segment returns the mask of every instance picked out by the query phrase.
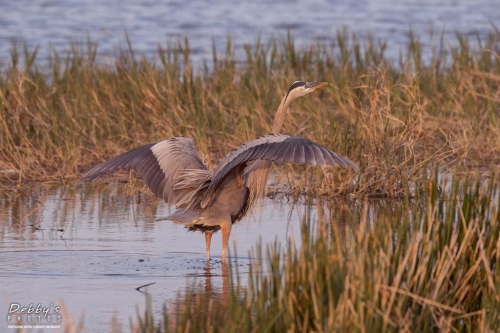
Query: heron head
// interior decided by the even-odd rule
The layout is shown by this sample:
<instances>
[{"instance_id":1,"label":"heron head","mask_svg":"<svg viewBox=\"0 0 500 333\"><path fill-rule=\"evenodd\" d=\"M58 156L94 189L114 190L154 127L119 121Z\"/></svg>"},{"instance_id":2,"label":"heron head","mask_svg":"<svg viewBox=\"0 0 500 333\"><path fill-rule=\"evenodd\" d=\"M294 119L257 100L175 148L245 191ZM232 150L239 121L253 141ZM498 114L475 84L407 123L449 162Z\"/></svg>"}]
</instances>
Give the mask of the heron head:
<instances>
[{"instance_id":1,"label":"heron head","mask_svg":"<svg viewBox=\"0 0 500 333\"><path fill-rule=\"evenodd\" d=\"M285 115L287 111L289 104L296 98L302 96L311 92L317 89L329 84L326 82L315 82L295 81L290 87L281 102L275 117L272 130L273 133L280 133L284 120Z\"/></svg>"},{"instance_id":2,"label":"heron head","mask_svg":"<svg viewBox=\"0 0 500 333\"><path fill-rule=\"evenodd\" d=\"M302 96L311 92L317 89L325 86L328 85L328 82L315 82L295 81L290 87L287 93L287 97L293 99Z\"/></svg>"}]
</instances>

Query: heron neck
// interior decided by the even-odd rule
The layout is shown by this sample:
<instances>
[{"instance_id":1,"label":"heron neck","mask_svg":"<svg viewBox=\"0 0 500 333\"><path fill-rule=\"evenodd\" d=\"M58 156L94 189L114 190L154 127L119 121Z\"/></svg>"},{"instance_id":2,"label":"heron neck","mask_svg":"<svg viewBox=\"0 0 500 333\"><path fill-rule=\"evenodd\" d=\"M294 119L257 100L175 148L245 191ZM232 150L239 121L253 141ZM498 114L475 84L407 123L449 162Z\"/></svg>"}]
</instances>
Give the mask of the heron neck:
<instances>
[{"instance_id":1,"label":"heron neck","mask_svg":"<svg viewBox=\"0 0 500 333\"><path fill-rule=\"evenodd\" d=\"M282 100L280 104L276 113L272 129L272 133L275 134L279 134L281 131L284 121L285 116L289 105L293 98L287 94Z\"/></svg>"}]
</instances>

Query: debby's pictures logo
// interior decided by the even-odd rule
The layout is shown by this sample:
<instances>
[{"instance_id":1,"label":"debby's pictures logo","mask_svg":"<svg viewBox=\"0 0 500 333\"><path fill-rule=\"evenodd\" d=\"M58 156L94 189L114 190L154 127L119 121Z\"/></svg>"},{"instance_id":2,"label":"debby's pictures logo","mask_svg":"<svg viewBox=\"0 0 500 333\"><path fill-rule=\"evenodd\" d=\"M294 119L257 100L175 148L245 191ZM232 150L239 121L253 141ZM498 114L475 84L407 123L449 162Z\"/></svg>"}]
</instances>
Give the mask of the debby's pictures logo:
<instances>
[{"instance_id":1,"label":"debby's pictures logo","mask_svg":"<svg viewBox=\"0 0 500 333\"><path fill-rule=\"evenodd\" d=\"M40 303L36 304L32 303L26 306L18 303L11 303L8 310L7 317L7 323L17 325L22 324L22 328L46 328L48 327L38 325L45 324L59 324L62 322L61 307L51 302L48 307L44 306ZM37 327L33 326L27 327L30 325L36 325ZM18 326L12 327L13 328L19 328Z\"/></svg>"}]
</instances>

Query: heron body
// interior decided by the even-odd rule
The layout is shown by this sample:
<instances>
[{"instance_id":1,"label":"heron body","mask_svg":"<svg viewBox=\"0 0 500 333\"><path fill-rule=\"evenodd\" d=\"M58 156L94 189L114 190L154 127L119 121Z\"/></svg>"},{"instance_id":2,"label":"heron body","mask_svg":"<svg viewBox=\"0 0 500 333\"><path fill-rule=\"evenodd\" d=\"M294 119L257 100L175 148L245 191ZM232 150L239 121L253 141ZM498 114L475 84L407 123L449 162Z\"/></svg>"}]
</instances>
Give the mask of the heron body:
<instances>
[{"instance_id":1,"label":"heron body","mask_svg":"<svg viewBox=\"0 0 500 333\"><path fill-rule=\"evenodd\" d=\"M159 220L168 220L182 224L191 231L202 231L205 235L207 260L210 260L210 248L212 233L222 230L222 261L225 262L227 247L232 225L240 220L245 215L256 199L264 194L268 171L272 162L295 163L323 166L339 166L357 168L351 161L318 144L307 139L278 134L281 129L287 108L292 100L325 85L323 82L306 82L298 81L291 86L278 108L273 127L273 134L259 137L246 143L235 149L225 156L215 170L210 171L203 163L190 139L183 137L177 137L142 146L112 158L90 170L82 176L82 180L91 180L102 174L107 174L122 169L135 169L155 195L168 203L176 206L177 211Z\"/></svg>"}]
</instances>

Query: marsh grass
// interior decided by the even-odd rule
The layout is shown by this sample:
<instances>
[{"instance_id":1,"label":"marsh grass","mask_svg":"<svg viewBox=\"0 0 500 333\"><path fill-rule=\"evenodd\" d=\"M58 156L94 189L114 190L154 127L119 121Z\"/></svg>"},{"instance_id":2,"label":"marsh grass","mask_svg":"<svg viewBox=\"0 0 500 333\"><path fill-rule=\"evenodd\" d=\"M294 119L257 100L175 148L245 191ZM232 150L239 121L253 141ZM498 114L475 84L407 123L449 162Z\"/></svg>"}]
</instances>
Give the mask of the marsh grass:
<instances>
[{"instance_id":1,"label":"marsh grass","mask_svg":"<svg viewBox=\"0 0 500 333\"><path fill-rule=\"evenodd\" d=\"M38 61L36 50L13 46L11 61L0 68L0 179L20 184L32 180L76 181L83 171L112 156L146 143L181 135L191 137L209 165L215 165L225 153L246 141L269 132L275 111L288 86L297 79L329 81L331 85L295 102L285 121L284 133L308 137L355 161L360 167L359 175L347 170L327 171L308 169L305 176L295 181L292 167L281 173L294 191L306 191L313 194L332 195L346 194L403 197L409 188L427 186L428 171L440 166L442 172L468 171L498 166L500 143L499 107L500 103L500 33L493 27L487 37L469 41L469 36L457 34L455 47L432 35L426 45L409 33L407 46L399 60L391 60L385 53L387 42L370 38L361 40L345 31L338 31L335 42L328 44L318 42L298 49L290 36L245 46L245 53L238 58L229 39L225 50L213 50L213 61L195 66L191 63L189 40L158 47L158 55L152 59L136 55L131 44L118 53L112 64L99 62L97 45L89 41L84 45L72 45L65 54L54 51L47 62Z\"/></svg>"},{"instance_id":2,"label":"marsh grass","mask_svg":"<svg viewBox=\"0 0 500 333\"><path fill-rule=\"evenodd\" d=\"M283 254L277 244L257 249L247 286L232 280L229 296L216 298L211 294L189 292L179 298L175 306L166 308L161 319L148 309L131 325L134 331L269 332L378 332L496 332L500 330L499 211L498 177L488 171L500 165L500 32L493 27L488 37L471 40L465 35L456 34L456 47L434 37L424 43L410 33L404 55L394 62L385 55L386 41L363 40L340 30L333 45L315 44L299 49L295 47L291 36L246 46L243 58L237 59L230 40L222 53L214 49L212 62L197 67L190 63L189 41L159 47L155 60L135 55L132 46L118 54L111 65L97 62L98 47L89 41L86 46L72 46L65 55L54 52L46 65L37 60L37 50L13 48L11 62L0 67L0 180L21 184L34 180L74 182L83 171L114 155L143 144L182 134L193 138L207 164L214 166L225 153L243 142L269 132L275 110L291 82L299 79L331 82L330 86L295 102L285 121L284 133L308 137L357 162L361 171L302 168L298 178L296 166L283 166L278 177L290 194L376 196L398 197L403 209L379 215L373 225L366 217L366 210L344 222L352 227L348 231L327 212L322 212L316 224L305 214L301 248L292 246ZM454 172L455 180L445 186L439 179ZM480 181L474 182L462 174L472 174ZM131 188L142 188L142 184L130 181Z\"/></svg>"},{"instance_id":3,"label":"marsh grass","mask_svg":"<svg viewBox=\"0 0 500 333\"><path fill-rule=\"evenodd\" d=\"M142 332L403 332L498 332L500 328L500 275L498 269L500 246L499 238L500 228L498 177L493 176L484 183L452 180L449 192L439 196L436 185L417 200L400 200L401 209L396 211L389 206L376 217L376 223L371 224L364 214L343 222L350 226L347 231L341 222L327 215L318 214L318 221L311 220L311 213L305 212L301 235L303 244L299 247L291 246L285 251L277 244L257 247L253 257L255 261L249 273L248 284L243 285L238 274L228 273L231 287L224 303L219 296L190 289L171 306L163 310L163 317L152 315L151 308L139 316L135 329Z\"/></svg>"}]
</instances>

